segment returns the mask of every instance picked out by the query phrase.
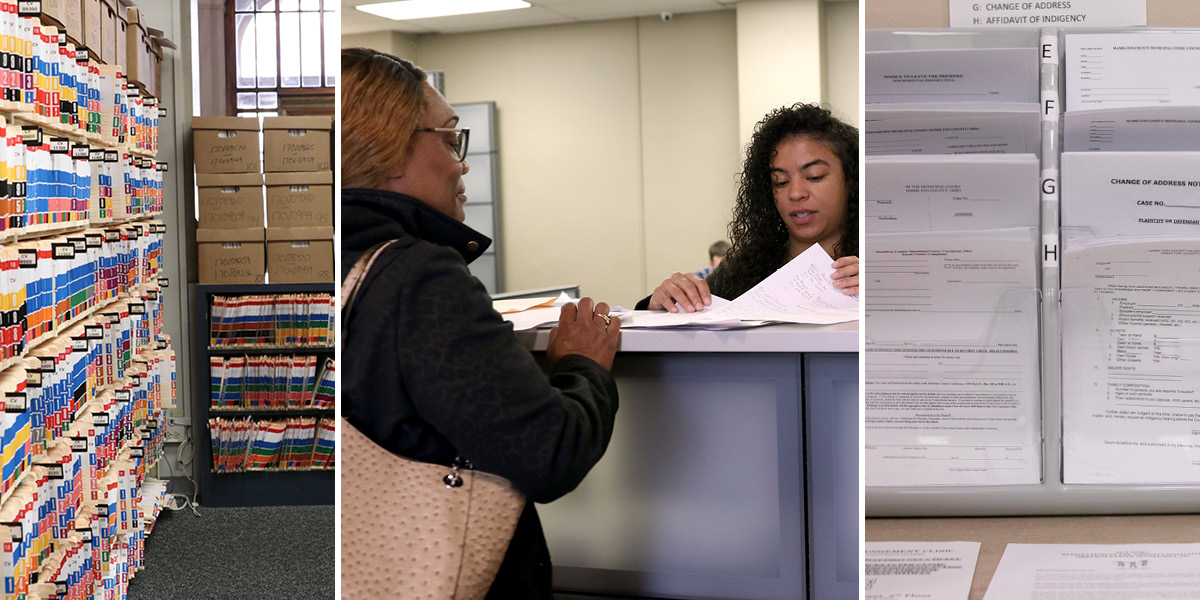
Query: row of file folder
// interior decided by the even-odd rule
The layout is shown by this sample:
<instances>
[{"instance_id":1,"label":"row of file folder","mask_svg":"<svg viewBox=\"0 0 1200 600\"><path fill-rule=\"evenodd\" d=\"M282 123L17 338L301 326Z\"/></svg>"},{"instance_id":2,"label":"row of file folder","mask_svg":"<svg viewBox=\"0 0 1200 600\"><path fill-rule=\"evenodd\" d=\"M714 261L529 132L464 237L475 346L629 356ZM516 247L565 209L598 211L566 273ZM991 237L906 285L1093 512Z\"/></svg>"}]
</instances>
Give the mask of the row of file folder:
<instances>
[{"instance_id":1,"label":"row of file folder","mask_svg":"<svg viewBox=\"0 0 1200 600\"><path fill-rule=\"evenodd\" d=\"M163 236L166 227L160 222L152 221L99 230L91 229L72 234L34 241L21 242L0 247L0 359L20 356L28 345L82 314L156 277L162 266ZM151 294L157 299L158 291Z\"/></svg>"},{"instance_id":2,"label":"row of file folder","mask_svg":"<svg viewBox=\"0 0 1200 600\"><path fill-rule=\"evenodd\" d=\"M334 395L334 360L313 355L303 356L286 356L210 357L211 409L253 408L258 409L332 408Z\"/></svg>"},{"instance_id":3,"label":"row of file folder","mask_svg":"<svg viewBox=\"0 0 1200 600\"><path fill-rule=\"evenodd\" d=\"M301 417L285 419L257 420L250 417L236 419L212 418L208 424L212 443L213 471L217 473L274 470L332 469L334 462L334 422L332 418Z\"/></svg>"},{"instance_id":4,"label":"row of file folder","mask_svg":"<svg viewBox=\"0 0 1200 600\"><path fill-rule=\"evenodd\" d=\"M91 221L102 222L163 213L163 172L165 165L152 159L131 154L126 150L110 149L71 141L39 126L0 119L4 134L0 140L0 222L5 230L17 230L40 225Z\"/></svg>"},{"instance_id":5,"label":"row of file folder","mask_svg":"<svg viewBox=\"0 0 1200 600\"><path fill-rule=\"evenodd\" d=\"M126 145L151 153L157 152L159 114L156 99L142 96L137 88L128 85L120 66L100 64L86 48L77 47L67 39L66 31L40 23L38 11L20 14L15 7L39 4L9 2L14 8L0 12L0 48L4 48L4 60L0 61L0 86L4 100L20 105L23 112L33 113L67 131L78 134L99 136L108 143Z\"/></svg>"},{"instance_id":6,"label":"row of file folder","mask_svg":"<svg viewBox=\"0 0 1200 600\"><path fill-rule=\"evenodd\" d=\"M214 296L210 310L210 347L267 345L272 346L310 346L327 347L333 344L332 330L333 300L331 293L310 294L249 295L245 296Z\"/></svg>"},{"instance_id":7,"label":"row of file folder","mask_svg":"<svg viewBox=\"0 0 1200 600\"><path fill-rule=\"evenodd\" d=\"M125 379L103 387L67 428L68 436L59 437L43 449L28 447L34 456L18 478L19 483L0 509L0 534L8 539L1 552L0 573L5 583L5 600L25 598L38 591L35 582L55 584L59 597L91 597L91 593L119 589L123 577L141 565L145 535L165 500L165 482L146 479L147 468L162 451L165 409L174 406L174 362L166 360L169 349L142 351ZM0 374L0 381L5 381L10 370Z\"/></svg>"},{"instance_id":8,"label":"row of file folder","mask_svg":"<svg viewBox=\"0 0 1200 600\"><path fill-rule=\"evenodd\" d=\"M4 414L0 418L0 438L2 442L3 492L11 489L32 458L66 438L77 435L84 426L93 437L96 464L102 469L119 451L121 443L133 430L158 425L150 415L153 406L172 406L177 389L175 358L169 347L169 338L161 337L161 309L155 305L148 313L129 314L125 302L119 302L34 349L26 359L0 373L0 389L8 400ZM92 418L92 423L78 424L80 417ZM155 332L155 343L150 343L151 332Z\"/></svg>"}]
</instances>

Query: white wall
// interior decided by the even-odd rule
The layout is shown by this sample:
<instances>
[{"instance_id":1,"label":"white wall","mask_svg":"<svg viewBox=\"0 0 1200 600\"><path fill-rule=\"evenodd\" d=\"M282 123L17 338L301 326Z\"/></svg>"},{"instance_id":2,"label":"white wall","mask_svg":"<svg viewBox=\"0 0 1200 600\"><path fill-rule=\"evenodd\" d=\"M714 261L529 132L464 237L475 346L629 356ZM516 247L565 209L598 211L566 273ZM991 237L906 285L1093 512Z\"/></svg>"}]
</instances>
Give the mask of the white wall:
<instances>
[{"instance_id":1,"label":"white wall","mask_svg":"<svg viewBox=\"0 0 1200 600\"><path fill-rule=\"evenodd\" d=\"M406 57L425 69L444 71L449 102L496 101L502 224L498 241L504 248L506 290L579 283L582 293L629 307L672 273L706 267L708 245L726 237L744 143L743 122L753 125L769 109L799 101L830 101L837 112L857 122L858 11L855 3L842 1L823 13L820 0L754 0L741 3L738 9L676 15L669 23L650 17L471 33L410 36L391 32L343 36L343 47L365 45ZM830 63L828 85L822 85L822 48L830 53L853 52ZM822 31L836 32L837 39L824 44Z\"/></svg>"}]
</instances>

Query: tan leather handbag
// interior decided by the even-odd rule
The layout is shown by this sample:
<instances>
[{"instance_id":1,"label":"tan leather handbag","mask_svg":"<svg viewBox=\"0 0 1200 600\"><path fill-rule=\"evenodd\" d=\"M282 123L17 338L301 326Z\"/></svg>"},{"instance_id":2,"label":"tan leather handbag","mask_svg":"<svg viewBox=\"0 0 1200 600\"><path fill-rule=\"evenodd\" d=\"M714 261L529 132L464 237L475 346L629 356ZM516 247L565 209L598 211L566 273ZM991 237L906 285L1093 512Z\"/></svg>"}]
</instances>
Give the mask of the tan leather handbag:
<instances>
[{"instance_id":1,"label":"tan leather handbag","mask_svg":"<svg viewBox=\"0 0 1200 600\"><path fill-rule=\"evenodd\" d=\"M526 499L509 481L501 477L465 468L436 465L400 457L375 443L343 418L338 460L341 483L341 597L347 600L374 600L380 598L417 598L433 600L477 600L485 597L500 567ZM343 325L362 279L386 244L357 260L342 287Z\"/></svg>"}]
</instances>

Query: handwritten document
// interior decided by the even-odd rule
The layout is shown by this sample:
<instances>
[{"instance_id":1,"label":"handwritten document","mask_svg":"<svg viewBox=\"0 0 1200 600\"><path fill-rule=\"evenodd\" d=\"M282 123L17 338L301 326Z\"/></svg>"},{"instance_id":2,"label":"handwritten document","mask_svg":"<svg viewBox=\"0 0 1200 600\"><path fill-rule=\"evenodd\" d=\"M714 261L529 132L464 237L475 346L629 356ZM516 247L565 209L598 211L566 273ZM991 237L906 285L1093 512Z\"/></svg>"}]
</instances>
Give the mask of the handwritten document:
<instances>
[{"instance_id":1,"label":"handwritten document","mask_svg":"<svg viewBox=\"0 0 1200 600\"><path fill-rule=\"evenodd\" d=\"M917 598L925 600L966 600L969 595L980 547L980 542L867 542L865 551L864 582L866 600L899 600Z\"/></svg>"},{"instance_id":2,"label":"handwritten document","mask_svg":"<svg viewBox=\"0 0 1200 600\"><path fill-rule=\"evenodd\" d=\"M834 261L819 244L815 244L735 300L724 302L715 297L713 305L697 313L636 312L629 323L622 326L635 327L652 327L727 326L740 323L762 321L817 324L829 324L857 320L859 312L859 300L857 296L849 296L833 286L831 265Z\"/></svg>"}]
</instances>

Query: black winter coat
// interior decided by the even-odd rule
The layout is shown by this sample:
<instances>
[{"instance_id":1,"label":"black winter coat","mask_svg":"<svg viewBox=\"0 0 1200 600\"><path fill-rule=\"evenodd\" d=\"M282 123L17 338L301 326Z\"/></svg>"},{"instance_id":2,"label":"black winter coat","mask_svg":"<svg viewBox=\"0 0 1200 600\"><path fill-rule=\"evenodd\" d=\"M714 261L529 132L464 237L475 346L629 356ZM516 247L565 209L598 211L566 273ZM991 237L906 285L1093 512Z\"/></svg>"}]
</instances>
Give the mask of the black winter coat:
<instances>
[{"instance_id":1,"label":"black winter coat","mask_svg":"<svg viewBox=\"0 0 1200 600\"><path fill-rule=\"evenodd\" d=\"M575 354L561 359L548 378L493 307L484 286L468 272L466 264L483 253L491 240L409 196L378 190L347 189L342 192L342 277L365 251L384 241L399 239L379 256L356 298L353 314L343 323L340 406L342 415L372 440L396 454L423 461L447 465L460 455L480 470L502 476L513 482L529 499L488 599L551 599L549 554L533 502L549 502L574 489L607 449L617 408L617 390L611 374L593 360Z\"/></svg>"}]
</instances>

